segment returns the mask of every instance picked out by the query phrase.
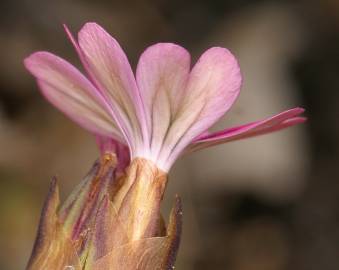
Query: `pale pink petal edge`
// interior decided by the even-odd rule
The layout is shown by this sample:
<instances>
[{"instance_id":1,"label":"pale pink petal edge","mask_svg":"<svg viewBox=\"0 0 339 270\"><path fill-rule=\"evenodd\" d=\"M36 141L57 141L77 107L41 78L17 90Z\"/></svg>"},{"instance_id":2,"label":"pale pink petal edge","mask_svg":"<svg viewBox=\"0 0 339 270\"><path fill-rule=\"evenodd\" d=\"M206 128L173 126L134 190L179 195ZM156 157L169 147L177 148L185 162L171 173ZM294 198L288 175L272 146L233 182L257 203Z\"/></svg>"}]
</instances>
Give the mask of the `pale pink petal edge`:
<instances>
[{"instance_id":1,"label":"pale pink petal edge","mask_svg":"<svg viewBox=\"0 0 339 270\"><path fill-rule=\"evenodd\" d=\"M57 108L82 127L95 134L108 135L114 136L113 134L117 135L113 129L109 132L100 128L99 126L85 120L86 116L77 114L67 109L67 102L62 103L51 97L50 93L53 91L60 91L57 89L48 82L54 78L47 77L48 71L42 71L41 67L45 65L51 68L52 72L59 73L59 75L78 86L84 93L79 92L80 95L91 96L95 101L97 103L102 105L103 100L100 94L96 89L78 69L65 60L51 53L44 51L40 51L32 54L24 59L24 65L29 72L35 77L41 93L51 104ZM67 88L66 84L64 87Z\"/></svg>"}]
</instances>

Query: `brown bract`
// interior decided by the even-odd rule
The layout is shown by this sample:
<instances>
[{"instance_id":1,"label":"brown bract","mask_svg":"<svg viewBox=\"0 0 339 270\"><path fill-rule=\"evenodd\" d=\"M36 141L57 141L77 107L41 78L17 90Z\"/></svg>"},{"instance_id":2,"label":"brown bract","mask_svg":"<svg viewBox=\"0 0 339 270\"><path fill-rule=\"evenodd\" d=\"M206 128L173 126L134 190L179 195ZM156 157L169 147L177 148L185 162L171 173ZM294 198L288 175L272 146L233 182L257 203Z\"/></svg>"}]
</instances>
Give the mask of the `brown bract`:
<instances>
[{"instance_id":1,"label":"brown bract","mask_svg":"<svg viewBox=\"0 0 339 270\"><path fill-rule=\"evenodd\" d=\"M152 162L144 159L134 159L123 175L116 172L116 157L112 154L105 154L100 161L96 162L88 174L59 209L59 196L57 180L53 179L42 213L36 240L27 269L32 270L52 269L59 270L151 270L172 269L179 244L181 231L181 205L180 198L176 197L167 228L161 216L160 207L167 181L167 175L156 167Z\"/></svg>"}]
</instances>

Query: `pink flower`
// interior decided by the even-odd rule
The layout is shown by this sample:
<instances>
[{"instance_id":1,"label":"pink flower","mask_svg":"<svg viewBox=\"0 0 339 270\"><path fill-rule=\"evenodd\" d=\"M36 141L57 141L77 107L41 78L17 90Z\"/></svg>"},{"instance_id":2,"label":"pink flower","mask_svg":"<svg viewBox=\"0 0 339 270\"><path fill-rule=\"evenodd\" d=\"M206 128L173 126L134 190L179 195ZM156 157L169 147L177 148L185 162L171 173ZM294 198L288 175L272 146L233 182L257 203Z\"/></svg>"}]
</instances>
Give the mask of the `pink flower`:
<instances>
[{"instance_id":1,"label":"pink flower","mask_svg":"<svg viewBox=\"0 0 339 270\"><path fill-rule=\"evenodd\" d=\"M81 126L101 138L109 138L128 146L131 159L141 157L152 161L161 169L167 172L178 157L184 153L223 143L276 131L305 121L304 117L298 116L305 111L301 108L290 109L267 119L209 134L208 129L228 111L239 94L242 79L238 63L234 56L225 48L215 47L208 49L191 69L190 54L181 46L170 43L159 43L148 47L140 57L135 76L126 56L116 40L95 23L88 23L79 31L77 42L66 26L65 29L75 48L87 73L87 77L66 61L48 52L36 52L24 60L25 66L35 77L43 95L56 107Z\"/></svg>"}]
</instances>

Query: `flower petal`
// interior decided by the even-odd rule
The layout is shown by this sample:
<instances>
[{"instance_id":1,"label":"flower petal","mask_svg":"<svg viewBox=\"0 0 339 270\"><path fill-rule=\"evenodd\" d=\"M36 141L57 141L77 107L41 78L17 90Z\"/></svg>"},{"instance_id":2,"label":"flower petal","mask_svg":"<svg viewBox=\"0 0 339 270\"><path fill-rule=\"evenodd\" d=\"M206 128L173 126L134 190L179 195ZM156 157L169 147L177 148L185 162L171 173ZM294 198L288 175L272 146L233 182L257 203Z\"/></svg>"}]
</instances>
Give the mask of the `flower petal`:
<instances>
[{"instance_id":1,"label":"flower petal","mask_svg":"<svg viewBox=\"0 0 339 270\"><path fill-rule=\"evenodd\" d=\"M185 49L177 45L169 43L158 43L146 49L141 56L137 67L136 76L138 86L142 95L144 105L147 119L148 132L151 136L149 144L151 149L150 156L156 161L169 128L175 118L179 108L180 101L183 97L190 69L190 55Z\"/></svg>"},{"instance_id":2,"label":"flower petal","mask_svg":"<svg viewBox=\"0 0 339 270\"><path fill-rule=\"evenodd\" d=\"M94 87L77 69L67 62L59 57L47 52L37 52L25 59L24 63L26 67L36 78L42 93L52 104L81 126L93 133L113 137L123 142L121 134L117 129L112 121L108 110L104 100Z\"/></svg>"},{"instance_id":3,"label":"flower petal","mask_svg":"<svg viewBox=\"0 0 339 270\"><path fill-rule=\"evenodd\" d=\"M94 83L105 97L110 101L112 110L114 110L115 119L118 125L121 129L132 149L132 154L136 154L143 143L143 137L148 135L141 130L146 130L144 113L144 109L138 88L137 88L134 76L127 58L117 41L98 25L94 23L87 23L80 31L78 35L79 48L81 49L83 61L85 61L84 65Z\"/></svg>"},{"instance_id":4,"label":"flower petal","mask_svg":"<svg viewBox=\"0 0 339 270\"><path fill-rule=\"evenodd\" d=\"M264 120L258 121L240 126L226 129L224 130L200 137L196 140L188 147L187 151L190 152L198 150L204 148L228 142L242 139L265 134L280 130L306 121L305 117L298 116L305 111L301 108L295 108L283 112L279 114Z\"/></svg>"},{"instance_id":5,"label":"flower petal","mask_svg":"<svg viewBox=\"0 0 339 270\"><path fill-rule=\"evenodd\" d=\"M165 142L166 146L161 153L161 157L166 159L160 161L165 167L169 168L187 145L200 134L204 132L226 113L233 104L239 93L242 80L238 63L234 56L226 49L215 47L206 51L200 58L189 75L189 81L174 122L169 131Z\"/></svg>"}]
</instances>

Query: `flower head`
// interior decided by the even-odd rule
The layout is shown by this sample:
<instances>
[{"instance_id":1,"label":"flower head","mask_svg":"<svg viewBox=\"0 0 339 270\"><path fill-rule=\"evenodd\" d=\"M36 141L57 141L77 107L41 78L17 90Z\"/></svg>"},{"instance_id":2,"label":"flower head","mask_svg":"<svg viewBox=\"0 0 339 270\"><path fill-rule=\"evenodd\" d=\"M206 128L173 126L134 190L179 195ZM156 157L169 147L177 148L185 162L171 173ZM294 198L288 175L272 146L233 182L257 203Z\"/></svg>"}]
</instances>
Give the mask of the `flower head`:
<instances>
[{"instance_id":1,"label":"flower head","mask_svg":"<svg viewBox=\"0 0 339 270\"><path fill-rule=\"evenodd\" d=\"M43 210L35 246L27 269L33 270L48 269L120 269L135 270L172 269L179 245L181 228L181 200L176 198L167 227L159 210L167 182L167 172L178 157L182 154L218 144L275 131L305 121L300 115L304 109L297 108L286 111L267 119L212 133L207 130L229 110L239 94L242 78L237 60L227 49L215 47L205 52L191 69L190 55L183 47L169 43L161 43L151 46L141 55L134 75L126 56L116 40L95 23L87 23L80 31L76 40L65 26L66 31L79 56L87 74L87 77L66 61L48 52L37 52L25 59L26 68L35 76L42 93L49 101L73 120L96 136L100 150L105 153L64 204L60 208L56 181L52 182L51 189Z\"/></svg>"},{"instance_id":2,"label":"flower head","mask_svg":"<svg viewBox=\"0 0 339 270\"><path fill-rule=\"evenodd\" d=\"M104 150L107 138L121 145L128 145L129 156L132 160L139 157L153 161L160 169L167 172L178 157L184 153L222 143L267 133L303 122L305 118L299 116L304 110L300 108L291 109L264 120L212 133L207 130L228 111L239 95L242 79L238 62L231 52L224 48L214 47L204 52L195 65L191 68L190 55L183 47L170 43L159 43L147 48L140 58L134 75L127 58L117 41L96 23L88 23L79 31L77 41L66 27L64 27L77 52L86 71L87 77L66 61L48 52L37 52L25 59L25 66L36 78L43 95L55 106L84 128L95 134ZM121 155L126 161L126 154Z\"/></svg>"}]
</instances>

